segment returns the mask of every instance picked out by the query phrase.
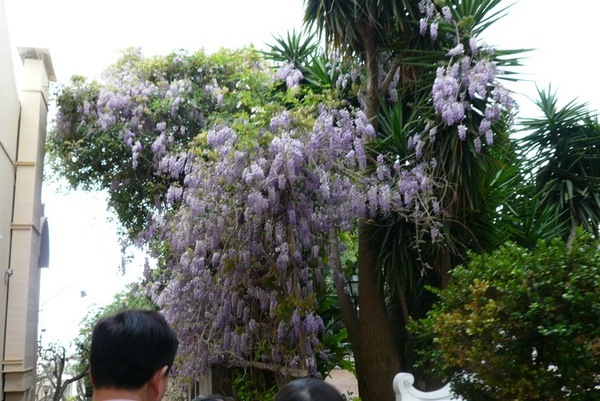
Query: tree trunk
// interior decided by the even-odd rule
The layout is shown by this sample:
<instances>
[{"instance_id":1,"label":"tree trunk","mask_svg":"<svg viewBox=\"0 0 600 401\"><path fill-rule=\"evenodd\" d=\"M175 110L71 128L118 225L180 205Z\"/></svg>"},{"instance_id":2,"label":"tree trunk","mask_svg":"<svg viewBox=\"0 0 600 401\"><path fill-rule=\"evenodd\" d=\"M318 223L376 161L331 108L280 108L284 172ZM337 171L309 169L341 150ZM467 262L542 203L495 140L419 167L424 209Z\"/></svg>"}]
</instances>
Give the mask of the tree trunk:
<instances>
[{"instance_id":1,"label":"tree trunk","mask_svg":"<svg viewBox=\"0 0 600 401\"><path fill-rule=\"evenodd\" d=\"M394 377L399 371L401 365L388 319L383 284L383 280L378 280L377 267L378 245L374 240L374 228L368 221L363 220L359 221L359 241L358 262L359 284L359 306L360 354L355 362L358 379L359 395L363 401L394 401L393 382ZM380 105L378 84L379 76L379 55L377 39L377 27L372 22L368 25L360 27L367 73L367 80L365 92L365 113L376 131L378 127L378 117Z\"/></svg>"},{"instance_id":2,"label":"tree trunk","mask_svg":"<svg viewBox=\"0 0 600 401\"><path fill-rule=\"evenodd\" d=\"M63 398L62 397L68 386L72 383L84 378L88 373L88 370L86 366L86 369L80 372L75 376L64 381L56 391L54 395L53 396L53 401L59 401Z\"/></svg>"},{"instance_id":3,"label":"tree trunk","mask_svg":"<svg viewBox=\"0 0 600 401\"><path fill-rule=\"evenodd\" d=\"M359 313L361 358L360 359L360 368L357 363L359 393L362 401L394 401L395 398L392 385L394 377L399 371L400 363L388 321L383 285L377 278L377 263L378 246L372 241L373 227L368 223L361 220L359 230L359 253L358 257L359 279Z\"/></svg>"}]
</instances>

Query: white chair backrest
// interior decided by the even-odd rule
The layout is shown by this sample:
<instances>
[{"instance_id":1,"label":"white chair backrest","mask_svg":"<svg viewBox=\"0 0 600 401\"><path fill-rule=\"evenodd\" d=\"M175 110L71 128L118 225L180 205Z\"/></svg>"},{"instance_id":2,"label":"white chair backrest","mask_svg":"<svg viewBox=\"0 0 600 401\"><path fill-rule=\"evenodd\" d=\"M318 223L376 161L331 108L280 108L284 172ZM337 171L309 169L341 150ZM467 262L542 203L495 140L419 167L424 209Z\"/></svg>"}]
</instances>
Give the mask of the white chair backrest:
<instances>
[{"instance_id":1,"label":"white chair backrest","mask_svg":"<svg viewBox=\"0 0 600 401\"><path fill-rule=\"evenodd\" d=\"M452 394L449 384L438 390L429 392L424 392L417 389L413 386L414 382L414 375L407 373L398 373L393 380L393 388L396 395L396 401L462 401L462 398L459 397Z\"/></svg>"}]
</instances>

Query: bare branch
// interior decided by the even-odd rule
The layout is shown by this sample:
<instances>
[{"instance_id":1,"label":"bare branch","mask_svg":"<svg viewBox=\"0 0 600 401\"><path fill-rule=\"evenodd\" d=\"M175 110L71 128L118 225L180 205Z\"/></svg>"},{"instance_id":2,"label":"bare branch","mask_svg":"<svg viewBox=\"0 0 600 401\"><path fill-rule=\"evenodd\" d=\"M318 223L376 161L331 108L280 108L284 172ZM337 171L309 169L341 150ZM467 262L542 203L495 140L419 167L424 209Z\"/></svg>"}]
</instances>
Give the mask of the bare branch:
<instances>
[{"instance_id":1,"label":"bare branch","mask_svg":"<svg viewBox=\"0 0 600 401\"><path fill-rule=\"evenodd\" d=\"M86 366L86 368L75 376L71 378L65 380L60 387L55 393L53 399L53 401L59 401L67 388L71 383L78 381L85 377L88 373L88 366Z\"/></svg>"}]
</instances>

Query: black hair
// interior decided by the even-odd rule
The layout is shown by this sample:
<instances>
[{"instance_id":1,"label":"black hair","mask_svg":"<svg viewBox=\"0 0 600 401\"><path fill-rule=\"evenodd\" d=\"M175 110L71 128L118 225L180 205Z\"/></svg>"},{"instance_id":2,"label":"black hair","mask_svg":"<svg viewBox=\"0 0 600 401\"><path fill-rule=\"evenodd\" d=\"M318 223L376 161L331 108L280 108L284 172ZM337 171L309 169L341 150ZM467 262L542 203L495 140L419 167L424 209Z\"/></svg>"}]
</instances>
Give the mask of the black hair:
<instances>
[{"instance_id":1,"label":"black hair","mask_svg":"<svg viewBox=\"0 0 600 401\"><path fill-rule=\"evenodd\" d=\"M337 389L330 384L322 380L314 378L304 378L300 379L297 379L290 382L280 389L275 398L275 401L344 401L344 399Z\"/></svg>"},{"instance_id":2,"label":"black hair","mask_svg":"<svg viewBox=\"0 0 600 401\"><path fill-rule=\"evenodd\" d=\"M126 310L115 315L104 318L97 323L93 330L90 351L90 371L93 382L95 388L106 388L137 389L141 387L162 367L167 366L167 372L172 368L178 346L178 341L175 334L162 315L155 311L135 310Z\"/></svg>"}]
</instances>

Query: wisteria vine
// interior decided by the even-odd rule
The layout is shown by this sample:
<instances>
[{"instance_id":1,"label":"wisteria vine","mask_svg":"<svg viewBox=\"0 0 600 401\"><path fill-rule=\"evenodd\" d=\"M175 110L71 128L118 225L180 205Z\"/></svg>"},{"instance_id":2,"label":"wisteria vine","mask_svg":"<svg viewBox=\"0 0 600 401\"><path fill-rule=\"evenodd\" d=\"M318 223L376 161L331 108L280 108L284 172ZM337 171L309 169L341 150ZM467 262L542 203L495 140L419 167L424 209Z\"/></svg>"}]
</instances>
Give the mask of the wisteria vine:
<instances>
[{"instance_id":1,"label":"wisteria vine","mask_svg":"<svg viewBox=\"0 0 600 401\"><path fill-rule=\"evenodd\" d=\"M181 190L175 187L172 202L181 202L177 212L159 221L155 228L171 246L171 252L179 256L170 260L167 269L177 274L164 285L156 284L158 299L170 320L176 322L187 362L183 368L186 375L217 362L243 364L256 360L271 366L306 370L312 375L318 375L316 357L329 358L321 342L324 328L314 292L330 262L329 244L329 230L350 230L359 218L393 213L415 214L416 199L430 193L433 185L422 165L411 171L403 171L400 163L390 167L380 157L377 170L368 175L365 145L376 135L363 112L321 107L313 128L296 125L293 112L285 111L273 117L266 135L273 137L267 145L240 151L236 133L227 127L216 127L208 132L207 141L213 152L214 160L197 159ZM270 344L265 350L259 344Z\"/></svg>"}]
</instances>

